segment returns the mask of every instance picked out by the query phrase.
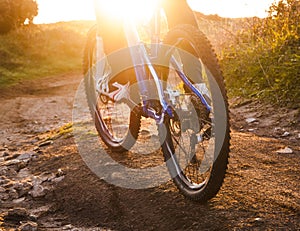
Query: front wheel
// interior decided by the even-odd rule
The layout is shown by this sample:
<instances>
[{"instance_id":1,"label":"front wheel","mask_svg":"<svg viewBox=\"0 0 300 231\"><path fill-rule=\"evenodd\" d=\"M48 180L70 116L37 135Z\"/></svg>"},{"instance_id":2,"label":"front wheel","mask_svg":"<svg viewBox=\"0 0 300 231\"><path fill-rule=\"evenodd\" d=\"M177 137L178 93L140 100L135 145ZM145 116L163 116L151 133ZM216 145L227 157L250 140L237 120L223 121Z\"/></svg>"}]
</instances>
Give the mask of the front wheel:
<instances>
[{"instance_id":1,"label":"front wheel","mask_svg":"<svg viewBox=\"0 0 300 231\"><path fill-rule=\"evenodd\" d=\"M112 100L108 97L99 93L96 89L96 84L102 76L96 76L98 65L100 61L96 60L97 54L96 36L97 30L95 25L88 33L87 41L85 46L83 63L85 90L87 96L89 108L92 116L94 120L97 131L102 140L111 151L118 152L123 152L129 150L135 143L139 133L141 116L137 106L133 107L131 103L125 100L122 100L117 102ZM120 74L124 81L128 81L129 77L125 74L128 72L122 72ZM114 76L109 80L109 84L115 81L118 76Z\"/></svg>"},{"instance_id":2,"label":"front wheel","mask_svg":"<svg viewBox=\"0 0 300 231\"><path fill-rule=\"evenodd\" d=\"M223 182L227 168L229 153L229 141L230 137L229 130L228 107L226 94L222 75L215 55L209 42L204 35L195 27L188 25L179 25L169 31L164 41L166 45L171 46L171 50L169 66L162 74L163 78L165 96L169 101L173 113L165 118L164 123L159 126L160 137L163 137L162 144L162 148L167 165L174 182L180 191L188 198L194 200L204 203L214 197L219 190Z\"/></svg>"}]
</instances>

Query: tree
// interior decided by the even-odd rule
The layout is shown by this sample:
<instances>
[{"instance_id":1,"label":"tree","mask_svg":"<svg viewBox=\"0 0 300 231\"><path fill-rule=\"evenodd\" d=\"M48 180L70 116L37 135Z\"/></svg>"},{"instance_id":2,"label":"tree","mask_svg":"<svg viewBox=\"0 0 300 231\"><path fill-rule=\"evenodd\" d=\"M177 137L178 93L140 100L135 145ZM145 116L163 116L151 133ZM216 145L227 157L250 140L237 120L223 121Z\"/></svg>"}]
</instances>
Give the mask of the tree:
<instances>
[{"instance_id":1,"label":"tree","mask_svg":"<svg viewBox=\"0 0 300 231\"><path fill-rule=\"evenodd\" d=\"M0 0L0 33L5 33L12 29L12 24L9 18L9 12L11 11L10 8L10 4L9 0Z\"/></svg>"},{"instance_id":2,"label":"tree","mask_svg":"<svg viewBox=\"0 0 300 231\"><path fill-rule=\"evenodd\" d=\"M38 6L36 1L34 0L0 0L0 33L5 33L15 28L22 26L26 22L31 23L33 22L33 18L38 14Z\"/></svg>"}]
</instances>

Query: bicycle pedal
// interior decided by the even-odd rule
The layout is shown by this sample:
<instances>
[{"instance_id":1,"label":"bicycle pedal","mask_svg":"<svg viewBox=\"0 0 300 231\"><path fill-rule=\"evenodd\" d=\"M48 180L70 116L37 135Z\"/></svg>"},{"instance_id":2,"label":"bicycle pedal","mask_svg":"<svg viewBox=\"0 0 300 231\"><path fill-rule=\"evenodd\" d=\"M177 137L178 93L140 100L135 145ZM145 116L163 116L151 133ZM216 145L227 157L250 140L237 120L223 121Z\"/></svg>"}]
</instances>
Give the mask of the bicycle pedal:
<instances>
[{"instance_id":1,"label":"bicycle pedal","mask_svg":"<svg viewBox=\"0 0 300 231\"><path fill-rule=\"evenodd\" d=\"M124 85L117 83L119 82L116 82L112 83L112 86L116 88L116 90L110 92L100 91L100 95L101 94L111 99L112 101L117 102L123 99L128 99L129 97L129 87L130 83L128 81L128 83Z\"/></svg>"}]
</instances>

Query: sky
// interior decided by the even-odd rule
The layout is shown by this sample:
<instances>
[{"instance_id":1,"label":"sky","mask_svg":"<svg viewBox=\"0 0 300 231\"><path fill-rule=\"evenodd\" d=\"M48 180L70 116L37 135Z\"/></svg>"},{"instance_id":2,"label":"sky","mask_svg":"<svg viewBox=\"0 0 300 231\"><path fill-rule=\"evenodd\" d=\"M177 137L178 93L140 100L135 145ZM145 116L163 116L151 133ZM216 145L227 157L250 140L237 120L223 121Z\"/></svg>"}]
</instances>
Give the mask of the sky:
<instances>
[{"instance_id":1,"label":"sky","mask_svg":"<svg viewBox=\"0 0 300 231\"><path fill-rule=\"evenodd\" d=\"M192 9L201 12L205 14L217 14L223 17L230 17L234 18L241 17L253 17L251 16L266 17L266 11L274 0L187 0ZM60 21L79 20L91 20L95 19L93 5L93 0L37 0L39 7L39 14L34 20L35 23L51 23Z\"/></svg>"}]
</instances>

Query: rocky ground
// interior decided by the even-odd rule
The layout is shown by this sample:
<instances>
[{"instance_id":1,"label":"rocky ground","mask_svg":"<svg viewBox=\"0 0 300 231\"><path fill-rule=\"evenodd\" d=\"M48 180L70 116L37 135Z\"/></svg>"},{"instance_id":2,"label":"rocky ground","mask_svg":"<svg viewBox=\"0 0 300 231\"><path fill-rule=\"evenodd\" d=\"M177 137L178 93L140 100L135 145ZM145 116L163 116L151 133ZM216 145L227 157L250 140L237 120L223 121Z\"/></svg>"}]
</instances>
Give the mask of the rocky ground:
<instances>
[{"instance_id":1,"label":"rocky ground","mask_svg":"<svg viewBox=\"0 0 300 231\"><path fill-rule=\"evenodd\" d=\"M74 96L82 76L75 74L67 74L22 83L13 89L9 89L1 92L0 105L0 230L162 230L300 230L300 146L299 109L291 110L266 106L258 102L235 99L231 101L231 112L232 136L229 168L223 186L217 196L205 205L201 205L183 198L171 181L153 188L137 190L114 186L100 179L86 166L79 153L72 132L72 113Z\"/></svg>"}]
</instances>

